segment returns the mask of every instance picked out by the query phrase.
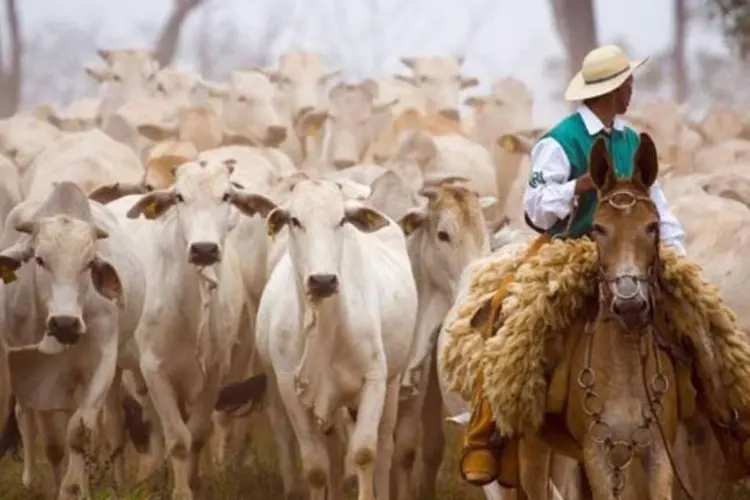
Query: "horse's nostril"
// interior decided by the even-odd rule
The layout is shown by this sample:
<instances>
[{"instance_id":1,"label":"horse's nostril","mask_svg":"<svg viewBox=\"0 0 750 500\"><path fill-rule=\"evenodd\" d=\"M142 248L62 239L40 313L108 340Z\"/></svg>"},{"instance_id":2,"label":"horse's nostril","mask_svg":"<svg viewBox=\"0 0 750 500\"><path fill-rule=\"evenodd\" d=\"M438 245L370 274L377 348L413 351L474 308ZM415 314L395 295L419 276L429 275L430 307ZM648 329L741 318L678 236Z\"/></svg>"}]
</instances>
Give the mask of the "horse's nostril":
<instances>
[{"instance_id":1,"label":"horse's nostril","mask_svg":"<svg viewBox=\"0 0 750 500\"><path fill-rule=\"evenodd\" d=\"M644 313L648 308L648 302L639 298L634 299L622 300L616 300L613 302L612 309L615 314L622 315L636 313Z\"/></svg>"}]
</instances>

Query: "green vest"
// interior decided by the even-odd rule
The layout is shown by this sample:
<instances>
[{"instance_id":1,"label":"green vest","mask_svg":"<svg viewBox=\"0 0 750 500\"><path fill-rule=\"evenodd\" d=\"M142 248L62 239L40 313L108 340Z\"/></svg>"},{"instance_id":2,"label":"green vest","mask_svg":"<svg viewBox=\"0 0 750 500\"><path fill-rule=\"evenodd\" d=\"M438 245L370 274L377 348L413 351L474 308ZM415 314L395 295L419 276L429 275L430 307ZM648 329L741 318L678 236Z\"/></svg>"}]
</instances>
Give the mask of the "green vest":
<instances>
[{"instance_id":1,"label":"green vest","mask_svg":"<svg viewBox=\"0 0 750 500\"><path fill-rule=\"evenodd\" d=\"M557 141L562 147L571 165L571 171L569 181L583 176L588 170L590 152L595 140L600 134L590 135L580 114L576 112L561 121L544 135L539 140L550 137ZM628 178L632 176L633 168L633 158L639 144L640 137L633 129L626 127L622 132L611 128L609 140L605 137L607 144L608 150L612 156L616 175L621 178ZM568 218L557 221L547 232L554 236L577 238L585 235L590 231L596 204L597 193L593 191L584 193L579 196L575 217L568 234L564 234L568 224Z\"/></svg>"}]
</instances>

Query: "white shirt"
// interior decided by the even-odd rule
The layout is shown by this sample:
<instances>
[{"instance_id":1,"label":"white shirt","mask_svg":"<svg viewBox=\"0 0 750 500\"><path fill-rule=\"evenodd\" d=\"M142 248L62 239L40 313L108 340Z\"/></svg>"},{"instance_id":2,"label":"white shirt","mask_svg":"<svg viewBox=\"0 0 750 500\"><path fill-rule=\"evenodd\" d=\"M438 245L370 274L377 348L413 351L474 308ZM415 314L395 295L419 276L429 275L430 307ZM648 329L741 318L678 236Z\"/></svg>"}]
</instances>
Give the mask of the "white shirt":
<instances>
[{"instance_id":1,"label":"white shirt","mask_svg":"<svg viewBox=\"0 0 750 500\"><path fill-rule=\"evenodd\" d=\"M524 195L524 204L526 213L532 223L540 229L549 229L559 220L566 218L571 212L575 195L575 180L570 181L571 165L561 145L554 138L548 137L539 141L531 151L531 171L533 176L536 172L542 181L534 186L527 184ZM680 223L669 209L665 195L656 181L651 188L651 197L655 204L660 217L660 235L663 242L673 247L682 255L687 255L684 246L685 233ZM587 106L581 106L578 110L590 135L596 134L606 127ZM628 125L621 118L616 117L612 127L620 132Z\"/></svg>"}]
</instances>

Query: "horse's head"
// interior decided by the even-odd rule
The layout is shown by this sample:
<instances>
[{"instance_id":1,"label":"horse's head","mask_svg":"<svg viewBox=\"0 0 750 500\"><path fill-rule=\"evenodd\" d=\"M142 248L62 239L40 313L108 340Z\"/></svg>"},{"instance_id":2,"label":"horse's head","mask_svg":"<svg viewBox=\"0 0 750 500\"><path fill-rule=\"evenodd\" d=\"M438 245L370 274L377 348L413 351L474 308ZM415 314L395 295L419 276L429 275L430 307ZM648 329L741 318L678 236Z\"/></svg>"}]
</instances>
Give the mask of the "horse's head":
<instances>
[{"instance_id":1,"label":"horse's head","mask_svg":"<svg viewBox=\"0 0 750 500\"><path fill-rule=\"evenodd\" d=\"M656 149L652 140L647 134L641 134L639 146L634 156L633 174L631 179L618 179L603 139L597 139L590 154L589 171L598 192L598 202L594 216L591 235L597 246L600 270L600 296L603 306L629 330L639 329L647 324L651 315L651 285L656 283L659 263L659 217L657 209L650 196L650 189L658 176L658 163Z\"/></svg>"}]
</instances>

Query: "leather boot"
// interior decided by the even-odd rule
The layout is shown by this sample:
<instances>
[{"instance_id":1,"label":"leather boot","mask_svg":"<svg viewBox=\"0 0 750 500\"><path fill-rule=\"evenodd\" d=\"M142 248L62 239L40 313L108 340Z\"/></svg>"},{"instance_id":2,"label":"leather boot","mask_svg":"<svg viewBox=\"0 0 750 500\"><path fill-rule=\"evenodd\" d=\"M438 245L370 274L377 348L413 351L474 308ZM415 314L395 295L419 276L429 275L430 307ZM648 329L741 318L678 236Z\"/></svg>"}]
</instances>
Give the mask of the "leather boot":
<instances>
[{"instance_id":1,"label":"leather boot","mask_svg":"<svg viewBox=\"0 0 750 500\"><path fill-rule=\"evenodd\" d=\"M496 480L498 475L498 467L495 454L489 442L496 430L493 415L489 403L482 393L481 388L481 383L477 383L478 388L474 398L472 415L464 434L462 457L459 466L462 477L469 483L476 486L483 486Z\"/></svg>"},{"instance_id":2,"label":"leather boot","mask_svg":"<svg viewBox=\"0 0 750 500\"><path fill-rule=\"evenodd\" d=\"M491 408L483 392L483 375L481 371L477 374L472 405L472 415L465 431L462 454L459 467L463 479L472 485L483 486L497 480L506 485L518 482L518 439L513 439L510 447L507 439L498 438ZM484 339L492 337L499 325L495 322L499 319L502 302L508 293L510 284L514 281L514 273L510 273L503 278L493 297L478 313L478 317L472 318L472 326L479 329ZM533 256L552 238L546 234L540 236L530 245L525 254L525 259Z\"/></svg>"}]
</instances>

